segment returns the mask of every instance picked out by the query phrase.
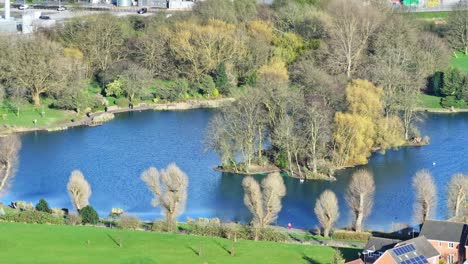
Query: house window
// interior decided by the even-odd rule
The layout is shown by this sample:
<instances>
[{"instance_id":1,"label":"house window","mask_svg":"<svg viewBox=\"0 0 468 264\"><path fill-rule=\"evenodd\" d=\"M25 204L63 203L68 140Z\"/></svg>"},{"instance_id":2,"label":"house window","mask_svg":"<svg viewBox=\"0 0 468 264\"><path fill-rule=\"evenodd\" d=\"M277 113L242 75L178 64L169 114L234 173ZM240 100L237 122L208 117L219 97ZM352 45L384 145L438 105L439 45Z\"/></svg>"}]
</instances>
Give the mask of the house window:
<instances>
[{"instance_id":1,"label":"house window","mask_svg":"<svg viewBox=\"0 0 468 264\"><path fill-rule=\"evenodd\" d=\"M439 247L442 247L442 242L439 241L438 244Z\"/></svg>"},{"instance_id":2,"label":"house window","mask_svg":"<svg viewBox=\"0 0 468 264\"><path fill-rule=\"evenodd\" d=\"M451 254L447 256L447 263L449 264L453 264L454 262L454 256L455 255Z\"/></svg>"},{"instance_id":3,"label":"house window","mask_svg":"<svg viewBox=\"0 0 468 264\"><path fill-rule=\"evenodd\" d=\"M452 243L448 243L448 248L454 248L454 244Z\"/></svg>"}]
</instances>

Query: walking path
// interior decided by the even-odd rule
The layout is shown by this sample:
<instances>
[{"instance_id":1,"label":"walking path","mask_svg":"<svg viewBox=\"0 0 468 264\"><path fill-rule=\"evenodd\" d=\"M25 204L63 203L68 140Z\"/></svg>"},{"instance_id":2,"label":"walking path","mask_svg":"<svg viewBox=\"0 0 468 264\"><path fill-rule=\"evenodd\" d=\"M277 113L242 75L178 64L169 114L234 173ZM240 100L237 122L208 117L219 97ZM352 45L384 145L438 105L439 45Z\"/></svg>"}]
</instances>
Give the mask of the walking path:
<instances>
[{"instance_id":1,"label":"walking path","mask_svg":"<svg viewBox=\"0 0 468 264\"><path fill-rule=\"evenodd\" d=\"M115 114L127 112L139 112L149 110L169 111L180 110L186 110L204 108L217 108L233 102L235 98L221 98L223 99L205 100L190 100L183 102L175 102L159 104L154 104L142 103L132 108L128 107L122 108L112 108L106 112L107 111L102 111L91 113L79 120L67 122L67 123L44 126L27 128L23 127L12 127L0 128L0 134L3 134L19 132L46 131L52 131L65 130L69 128L81 126L89 126L93 124L94 118L106 114Z\"/></svg>"}]
</instances>

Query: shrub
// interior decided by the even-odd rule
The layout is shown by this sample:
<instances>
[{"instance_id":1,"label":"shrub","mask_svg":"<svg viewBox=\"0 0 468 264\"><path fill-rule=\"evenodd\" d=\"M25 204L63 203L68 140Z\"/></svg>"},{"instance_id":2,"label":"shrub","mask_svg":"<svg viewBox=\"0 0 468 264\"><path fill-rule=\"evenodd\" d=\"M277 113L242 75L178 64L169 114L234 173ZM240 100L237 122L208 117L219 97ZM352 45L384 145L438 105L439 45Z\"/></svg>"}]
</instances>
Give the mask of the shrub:
<instances>
[{"instance_id":1,"label":"shrub","mask_svg":"<svg viewBox=\"0 0 468 264\"><path fill-rule=\"evenodd\" d=\"M129 99L128 99L124 97L120 98L119 98L115 100L115 104L118 106L123 108L124 107L128 107L130 102Z\"/></svg>"},{"instance_id":2,"label":"shrub","mask_svg":"<svg viewBox=\"0 0 468 264\"><path fill-rule=\"evenodd\" d=\"M342 240L362 241L367 241L371 235L370 233L364 232L360 232L346 231L338 230L334 232L332 236L333 239Z\"/></svg>"},{"instance_id":3,"label":"shrub","mask_svg":"<svg viewBox=\"0 0 468 264\"><path fill-rule=\"evenodd\" d=\"M34 207L32 203L27 203L24 201L15 201L17 202L13 202L14 207L22 211L27 211L34 210Z\"/></svg>"},{"instance_id":4,"label":"shrub","mask_svg":"<svg viewBox=\"0 0 468 264\"><path fill-rule=\"evenodd\" d=\"M176 101L184 98L184 95L188 93L189 89L189 85L187 81L184 79L178 79L168 84L163 84L157 87L155 94L154 92L154 97L157 97L163 100Z\"/></svg>"},{"instance_id":5,"label":"shrub","mask_svg":"<svg viewBox=\"0 0 468 264\"><path fill-rule=\"evenodd\" d=\"M167 232L169 230L166 222L164 221L154 221L151 227L151 231L158 232Z\"/></svg>"},{"instance_id":6,"label":"shrub","mask_svg":"<svg viewBox=\"0 0 468 264\"><path fill-rule=\"evenodd\" d=\"M139 229L141 224L139 219L137 217L133 216L126 215L122 215L119 222L118 223L118 227L122 229L129 229L134 230Z\"/></svg>"},{"instance_id":7,"label":"shrub","mask_svg":"<svg viewBox=\"0 0 468 264\"><path fill-rule=\"evenodd\" d=\"M204 95L209 96L213 95L213 92L216 88L215 84L211 76L207 75L203 75L198 82L194 83L193 85L193 89L200 94Z\"/></svg>"},{"instance_id":8,"label":"shrub","mask_svg":"<svg viewBox=\"0 0 468 264\"><path fill-rule=\"evenodd\" d=\"M198 218L197 220L189 219L188 218L187 223L189 227L187 231L191 234L199 235L204 236L210 236L223 237L224 232L220 220L217 218L207 219L209 218Z\"/></svg>"},{"instance_id":9,"label":"shrub","mask_svg":"<svg viewBox=\"0 0 468 264\"><path fill-rule=\"evenodd\" d=\"M85 224L90 224L94 225L98 223L99 221L99 217L97 213L94 208L88 205L80 210L79 213L82 218L82 223Z\"/></svg>"},{"instance_id":10,"label":"shrub","mask_svg":"<svg viewBox=\"0 0 468 264\"><path fill-rule=\"evenodd\" d=\"M64 224L64 219L59 217L54 216L48 213L40 211L22 211L15 214L9 214L1 216L0 215L0 219L7 221L25 223L49 224Z\"/></svg>"},{"instance_id":11,"label":"shrub","mask_svg":"<svg viewBox=\"0 0 468 264\"><path fill-rule=\"evenodd\" d=\"M444 98L442 98L441 103L442 107L447 108L453 107L456 108L464 108L466 105L464 101L463 100L459 100L454 96L448 96Z\"/></svg>"},{"instance_id":12,"label":"shrub","mask_svg":"<svg viewBox=\"0 0 468 264\"><path fill-rule=\"evenodd\" d=\"M267 227L268 228L259 229L258 232L258 236L259 240L268 241L281 242L288 241L290 237L286 234ZM251 239L255 239L255 228L252 228L252 233L251 231L252 236Z\"/></svg>"},{"instance_id":13,"label":"shrub","mask_svg":"<svg viewBox=\"0 0 468 264\"><path fill-rule=\"evenodd\" d=\"M69 214L66 219L66 224L69 225L81 225L83 221L82 217L78 214Z\"/></svg>"},{"instance_id":14,"label":"shrub","mask_svg":"<svg viewBox=\"0 0 468 264\"><path fill-rule=\"evenodd\" d=\"M45 212L50 214L51 212L52 214L52 211L49 206L46 200L42 198L43 199L40 199L38 204L37 204L35 208L36 208L37 211Z\"/></svg>"},{"instance_id":15,"label":"shrub","mask_svg":"<svg viewBox=\"0 0 468 264\"><path fill-rule=\"evenodd\" d=\"M63 209L59 208L52 208L51 210L53 215L59 217L64 217L65 215L65 211Z\"/></svg>"}]
</instances>

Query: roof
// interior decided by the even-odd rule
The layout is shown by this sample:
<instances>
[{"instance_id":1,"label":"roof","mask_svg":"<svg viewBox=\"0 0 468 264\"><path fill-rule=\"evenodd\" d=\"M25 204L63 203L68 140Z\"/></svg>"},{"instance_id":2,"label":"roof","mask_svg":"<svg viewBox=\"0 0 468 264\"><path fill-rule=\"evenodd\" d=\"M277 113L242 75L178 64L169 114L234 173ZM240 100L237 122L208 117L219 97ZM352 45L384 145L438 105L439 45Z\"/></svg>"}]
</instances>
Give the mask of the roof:
<instances>
[{"instance_id":1,"label":"roof","mask_svg":"<svg viewBox=\"0 0 468 264\"><path fill-rule=\"evenodd\" d=\"M371 236L368 241L365 247L364 246L364 251L368 251L375 252L377 251L384 252L389 249L393 248L400 240L391 239L376 237Z\"/></svg>"},{"instance_id":2,"label":"roof","mask_svg":"<svg viewBox=\"0 0 468 264\"><path fill-rule=\"evenodd\" d=\"M439 256L440 254L424 236L419 236L419 237L399 243L392 249L388 250L390 255L397 264L421 263L419 264L428 263L427 260L428 259Z\"/></svg>"},{"instance_id":3,"label":"roof","mask_svg":"<svg viewBox=\"0 0 468 264\"><path fill-rule=\"evenodd\" d=\"M457 242L462 244L466 244L468 233L468 225L463 223L444 221L429 220L424 223L422 228L420 234L424 236L430 240L435 240L453 242Z\"/></svg>"},{"instance_id":4,"label":"roof","mask_svg":"<svg viewBox=\"0 0 468 264\"><path fill-rule=\"evenodd\" d=\"M359 259L354 260L344 263L347 264L364 264L364 261L363 260L359 258Z\"/></svg>"}]
</instances>

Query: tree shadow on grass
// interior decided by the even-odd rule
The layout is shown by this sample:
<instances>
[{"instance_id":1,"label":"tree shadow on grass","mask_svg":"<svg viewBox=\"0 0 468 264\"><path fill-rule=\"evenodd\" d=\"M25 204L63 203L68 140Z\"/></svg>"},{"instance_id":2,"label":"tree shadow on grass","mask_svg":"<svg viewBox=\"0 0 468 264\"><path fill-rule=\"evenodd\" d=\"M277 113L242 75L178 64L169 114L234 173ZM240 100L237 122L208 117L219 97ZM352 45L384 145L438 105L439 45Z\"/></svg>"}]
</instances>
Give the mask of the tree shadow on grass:
<instances>
[{"instance_id":1,"label":"tree shadow on grass","mask_svg":"<svg viewBox=\"0 0 468 264\"><path fill-rule=\"evenodd\" d=\"M199 251L194 248L195 247L190 246L186 246L186 248L190 249L193 253L194 252L195 255L199 256L200 255Z\"/></svg>"},{"instance_id":2,"label":"tree shadow on grass","mask_svg":"<svg viewBox=\"0 0 468 264\"><path fill-rule=\"evenodd\" d=\"M215 245L216 244L230 255L231 253L230 249L226 246L220 243L219 241L215 240L214 241Z\"/></svg>"},{"instance_id":3,"label":"tree shadow on grass","mask_svg":"<svg viewBox=\"0 0 468 264\"><path fill-rule=\"evenodd\" d=\"M109 234L107 233L108 238L115 243L117 247L120 247L120 243L113 237Z\"/></svg>"},{"instance_id":4,"label":"tree shadow on grass","mask_svg":"<svg viewBox=\"0 0 468 264\"><path fill-rule=\"evenodd\" d=\"M303 258L306 262L307 260L307 263L312 264L319 264L321 263L312 258L304 254L303 255L302 260Z\"/></svg>"}]
</instances>

